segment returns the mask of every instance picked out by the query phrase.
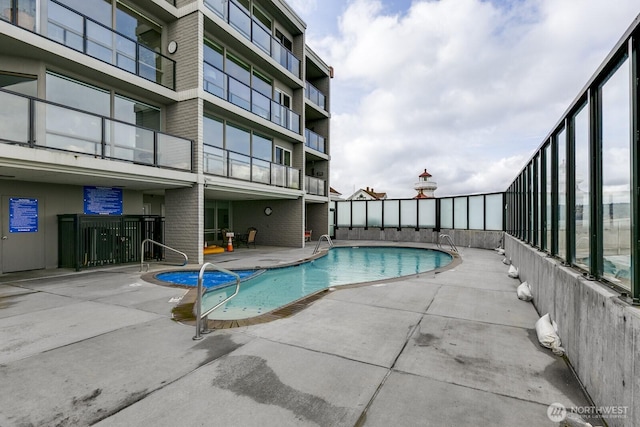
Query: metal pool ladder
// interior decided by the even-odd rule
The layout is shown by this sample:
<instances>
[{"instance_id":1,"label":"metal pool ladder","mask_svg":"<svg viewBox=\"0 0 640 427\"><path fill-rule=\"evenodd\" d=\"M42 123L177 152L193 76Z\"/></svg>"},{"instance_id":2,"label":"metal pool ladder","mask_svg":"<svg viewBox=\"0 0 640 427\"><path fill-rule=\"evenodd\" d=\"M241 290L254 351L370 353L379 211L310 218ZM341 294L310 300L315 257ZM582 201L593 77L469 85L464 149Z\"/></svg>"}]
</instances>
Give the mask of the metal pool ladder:
<instances>
[{"instance_id":1,"label":"metal pool ladder","mask_svg":"<svg viewBox=\"0 0 640 427\"><path fill-rule=\"evenodd\" d=\"M319 248L320 244L324 237L326 239L328 243L330 248L334 246L334 245L329 235L327 234L323 234L325 235L321 235L319 239L313 252L313 254L315 254L319 252Z\"/></svg>"},{"instance_id":2,"label":"metal pool ladder","mask_svg":"<svg viewBox=\"0 0 640 427\"><path fill-rule=\"evenodd\" d=\"M452 251L458 253L458 250L450 236L447 234L441 234L439 235L438 244L438 248L442 248L442 242L443 240L450 245Z\"/></svg>"},{"instance_id":3,"label":"metal pool ladder","mask_svg":"<svg viewBox=\"0 0 640 427\"><path fill-rule=\"evenodd\" d=\"M193 338L193 340L200 340L203 338L200 334L206 334L211 332L207 326L207 316L212 312L230 300L237 295L240 289L240 279L239 275L233 272L217 266L211 263L204 263L200 269L198 277L197 288L197 295L195 304L196 308L196 334ZM235 277L236 284L234 293L202 314L203 277L205 271L209 266L218 271Z\"/></svg>"}]
</instances>

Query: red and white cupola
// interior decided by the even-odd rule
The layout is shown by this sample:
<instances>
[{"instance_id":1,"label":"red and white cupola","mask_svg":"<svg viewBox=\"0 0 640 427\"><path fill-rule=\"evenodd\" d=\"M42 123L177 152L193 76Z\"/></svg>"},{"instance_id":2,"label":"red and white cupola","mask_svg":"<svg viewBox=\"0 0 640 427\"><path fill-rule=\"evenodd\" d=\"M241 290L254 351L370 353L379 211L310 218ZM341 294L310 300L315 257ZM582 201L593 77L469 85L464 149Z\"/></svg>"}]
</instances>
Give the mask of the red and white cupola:
<instances>
[{"instance_id":1,"label":"red and white cupola","mask_svg":"<svg viewBox=\"0 0 640 427\"><path fill-rule=\"evenodd\" d=\"M431 180L432 176L425 168L424 172L419 175L419 181L415 184L414 189L419 192L413 199L435 198L434 193L437 188L437 183Z\"/></svg>"}]
</instances>

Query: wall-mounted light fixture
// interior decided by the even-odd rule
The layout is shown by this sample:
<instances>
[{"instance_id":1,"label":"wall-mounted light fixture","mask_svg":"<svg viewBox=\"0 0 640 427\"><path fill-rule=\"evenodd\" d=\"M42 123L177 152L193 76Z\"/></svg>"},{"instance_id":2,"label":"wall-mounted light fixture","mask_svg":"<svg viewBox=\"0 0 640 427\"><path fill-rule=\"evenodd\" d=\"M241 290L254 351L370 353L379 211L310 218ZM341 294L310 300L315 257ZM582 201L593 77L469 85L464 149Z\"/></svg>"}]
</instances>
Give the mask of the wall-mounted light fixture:
<instances>
[{"instance_id":1,"label":"wall-mounted light fixture","mask_svg":"<svg viewBox=\"0 0 640 427\"><path fill-rule=\"evenodd\" d=\"M177 50L178 46L177 42L174 40L173 40L169 42L167 46L167 50L170 54L174 54Z\"/></svg>"}]
</instances>

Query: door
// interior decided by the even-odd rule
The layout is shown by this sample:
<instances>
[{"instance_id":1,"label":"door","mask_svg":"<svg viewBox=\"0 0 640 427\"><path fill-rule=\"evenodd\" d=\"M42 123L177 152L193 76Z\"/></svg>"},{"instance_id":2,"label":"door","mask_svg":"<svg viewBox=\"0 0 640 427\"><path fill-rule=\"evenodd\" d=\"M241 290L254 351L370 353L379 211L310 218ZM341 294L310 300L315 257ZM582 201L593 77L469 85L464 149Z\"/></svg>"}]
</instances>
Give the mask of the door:
<instances>
[{"instance_id":1,"label":"door","mask_svg":"<svg viewBox=\"0 0 640 427\"><path fill-rule=\"evenodd\" d=\"M2 231L0 243L0 254L2 258L2 273L39 269L45 269L45 243L44 198L13 196L2 196L0 205L1 211L0 219Z\"/></svg>"}]
</instances>

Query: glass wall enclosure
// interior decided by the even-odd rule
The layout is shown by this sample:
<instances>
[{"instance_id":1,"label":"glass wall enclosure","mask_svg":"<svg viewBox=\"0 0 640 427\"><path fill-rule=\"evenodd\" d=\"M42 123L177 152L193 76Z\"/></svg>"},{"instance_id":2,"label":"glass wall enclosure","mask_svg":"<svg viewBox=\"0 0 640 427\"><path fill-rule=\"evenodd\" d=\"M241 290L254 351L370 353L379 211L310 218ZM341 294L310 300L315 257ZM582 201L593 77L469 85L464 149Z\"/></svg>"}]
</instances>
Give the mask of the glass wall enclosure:
<instances>
[{"instance_id":1,"label":"glass wall enclosure","mask_svg":"<svg viewBox=\"0 0 640 427\"><path fill-rule=\"evenodd\" d=\"M80 110L62 105L10 92L0 89L0 133L3 142L28 146L34 148L43 148L61 150L106 159L120 160L138 164L192 171L192 141L162 133L155 130L118 120L86 110ZM107 100L109 95L105 93Z\"/></svg>"},{"instance_id":2,"label":"glass wall enclosure","mask_svg":"<svg viewBox=\"0 0 640 427\"><path fill-rule=\"evenodd\" d=\"M540 239L535 239L530 243L581 271L587 277L603 281L620 290L623 296L628 295L634 303L640 303L640 272L633 265L638 256L640 231L637 224L639 204L637 192L631 189L640 188L638 133L638 78L637 39L630 31L621 41L609 58L578 96L538 151L509 188L506 195L508 208L507 231L521 240L541 226ZM536 171L533 181L534 187L521 185L531 168ZM521 220L528 212L532 212L534 220L530 222ZM532 206L527 205L524 200L531 200ZM519 197L522 191L528 194L524 197Z\"/></svg>"},{"instance_id":3,"label":"glass wall enclosure","mask_svg":"<svg viewBox=\"0 0 640 427\"><path fill-rule=\"evenodd\" d=\"M240 127L234 124L205 115L203 118L204 128L203 161L203 169L204 173L270 185L294 189L300 189L300 170L281 163L275 158L276 148L271 139Z\"/></svg>"},{"instance_id":4,"label":"glass wall enclosure","mask_svg":"<svg viewBox=\"0 0 640 427\"><path fill-rule=\"evenodd\" d=\"M327 195L326 185L326 181L324 180L309 176L305 176L305 187L306 193L313 195L323 196Z\"/></svg>"},{"instance_id":5,"label":"glass wall enclosure","mask_svg":"<svg viewBox=\"0 0 640 427\"><path fill-rule=\"evenodd\" d=\"M287 70L299 78L300 74L300 61L291 51L293 43L278 30L273 35L274 23L256 4L251 8L251 0L205 0L204 4L245 37L275 60Z\"/></svg>"},{"instance_id":6,"label":"glass wall enclosure","mask_svg":"<svg viewBox=\"0 0 640 427\"><path fill-rule=\"evenodd\" d=\"M0 17L31 31L37 31L42 35L61 44L171 89L175 89L175 61L159 53L161 49L162 27L139 12L121 3L102 0L70 0L64 1L48 0L42 9L47 15L40 18L40 23L36 29L36 0L1 0L0 5Z\"/></svg>"},{"instance_id":7,"label":"glass wall enclosure","mask_svg":"<svg viewBox=\"0 0 640 427\"><path fill-rule=\"evenodd\" d=\"M300 133L300 115L281 103L280 92L274 90L272 81L266 76L230 53L225 54L223 48L211 42L205 41L204 50L204 80L203 84L204 90L237 106L251 112L298 134Z\"/></svg>"},{"instance_id":8,"label":"glass wall enclosure","mask_svg":"<svg viewBox=\"0 0 640 427\"><path fill-rule=\"evenodd\" d=\"M338 201L334 202L337 220L336 229L343 227L347 228L362 227L433 229L458 229L500 231L504 230L503 216L505 201L503 192L490 194L428 199L372 200L360 200Z\"/></svg>"}]
</instances>

